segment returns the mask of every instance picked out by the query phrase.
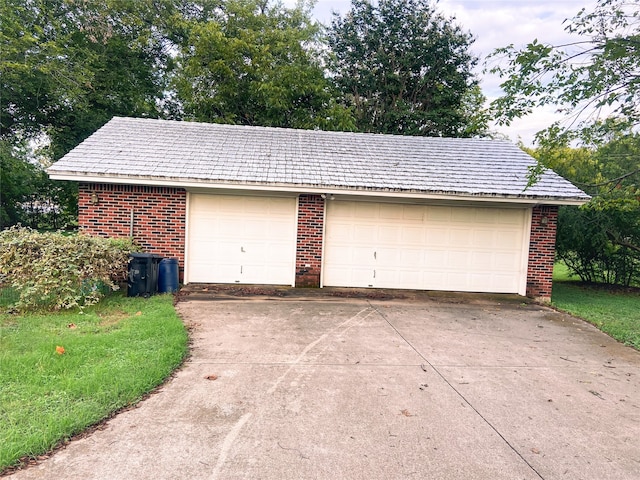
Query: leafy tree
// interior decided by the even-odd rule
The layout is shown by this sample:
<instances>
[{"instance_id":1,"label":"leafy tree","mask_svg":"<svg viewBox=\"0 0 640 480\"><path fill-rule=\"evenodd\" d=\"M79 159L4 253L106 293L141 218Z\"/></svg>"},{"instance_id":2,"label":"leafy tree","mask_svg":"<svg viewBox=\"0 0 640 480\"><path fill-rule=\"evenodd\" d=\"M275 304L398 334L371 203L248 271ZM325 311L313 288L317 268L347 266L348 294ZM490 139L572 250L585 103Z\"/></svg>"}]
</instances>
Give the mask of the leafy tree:
<instances>
[{"instance_id":1,"label":"leafy tree","mask_svg":"<svg viewBox=\"0 0 640 480\"><path fill-rule=\"evenodd\" d=\"M496 50L491 57L503 60L489 70L505 79L501 86L505 94L492 105L499 123L508 124L514 119L530 113L533 108L548 105L557 105L567 116L566 120L555 123L541 135L541 139L556 140L561 144L576 139L589 143L602 140L602 135L607 133L607 128L603 128L602 116L616 118L615 124L621 132L640 122L640 0L599 0L594 10L590 12L583 8L575 17L567 22L566 31L577 36L575 41L561 45L546 44L535 40L522 49L517 49L512 45Z\"/></svg>"},{"instance_id":2,"label":"leafy tree","mask_svg":"<svg viewBox=\"0 0 640 480\"><path fill-rule=\"evenodd\" d=\"M20 222L23 216L22 207L23 202L26 202L29 194L33 189L36 176L36 167L26 160L26 149L24 146L12 145L8 140L0 140L0 229Z\"/></svg>"},{"instance_id":3,"label":"leafy tree","mask_svg":"<svg viewBox=\"0 0 640 480\"><path fill-rule=\"evenodd\" d=\"M75 209L74 186L69 184L61 185L49 180L42 168L62 156L115 115L138 116L161 116L166 81L164 72L171 68L170 44L162 27L179 13L174 6L179 0L101 0L85 1L63 0L6 0L0 4L0 125L0 139L3 143L2 151L3 173L2 183L3 201L3 225L19 222L39 227L56 228ZM37 151L32 147L38 143L47 147Z\"/></svg>"},{"instance_id":4,"label":"leafy tree","mask_svg":"<svg viewBox=\"0 0 640 480\"><path fill-rule=\"evenodd\" d=\"M610 138L608 142L596 148L585 148L557 147L551 144L545 144L531 153L545 166L553 169L571 180L594 197L591 202L581 207L561 207L560 211L557 241L557 254L583 281L626 285L640 285L640 188L637 175L629 171L640 154L640 135L623 133Z\"/></svg>"},{"instance_id":5,"label":"leafy tree","mask_svg":"<svg viewBox=\"0 0 640 480\"><path fill-rule=\"evenodd\" d=\"M319 26L310 19L310 3L300 2L295 9L287 9L278 3L272 4L263 0L228 0L212 10L210 19L191 21L187 39L178 56L179 69L174 80L175 91L182 106L185 118L211 122L284 127L352 130L353 122L349 111L337 103L319 61Z\"/></svg>"},{"instance_id":6,"label":"leafy tree","mask_svg":"<svg viewBox=\"0 0 640 480\"><path fill-rule=\"evenodd\" d=\"M534 183L545 166L550 166L574 181L595 199L581 208L563 208L559 219L558 254L583 280L626 284L640 283L640 140L637 129L640 119L640 0L599 0L592 11L582 10L568 22L565 31L576 36L576 40L563 45L550 45L535 40L521 50L510 46L496 50L492 58L507 59L490 70L506 79L502 84L505 94L493 103L492 107L500 123L507 124L515 118L523 116L540 106L557 105L566 117L537 134L540 162L532 172L530 180ZM583 145L583 150L568 149L571 142Z\"/></svg>"},{"instance_id":7,"label":"leafy tree","mask_svg":"<svg viewBox=\"0 0 640 480\"><path fill-rule=\"evenodd\" d=\"M39 229L59 229L75 225L77 214L77 187L74 183L51 181L42 167L31 158L32 149L27 146L25 142L11 142L5 139L0 139L0 229L13 225L19 224Z\"/></svg>"},{"instance_id":8,"label":"leafy tree","mask_svg":"<svg viewBox=\"0 0 640 480\"><path fill-rule=\"evenodd\" d=\"M43 2L16 0L6 0L0 8L3 29L0 32L0 44L3 52L0 61L0 86L3 92L1 103L2 136L6 137L17 132L32 137L46 134L51 142L52 158L56 159L85 138L114 115L142 116L147 115L159 116L158 103L164 91L163 75L158 71L169 62L169 55L164 50L166 46L153 25L159 16L153 2L130 0L96 0L92 1L54 0Z\"/></svg>"},{"instance_id":9,"label":"leafy tree","mask_svg":"<svg viewBox=\"0 0 640 480\"><path fill-rule=\"evenodd\" d=\"M380 0L375 4L367 0L352 0L350 11L343 17L336 14L328 31L328 41L331 52L328 68L342 95L343 102L354 110L358 130L368 132L442 136L470 136L486 133L486 119L470 118L469 102L479 106L484 102L472 72L477 60L469 50L474 38L451 20L437 12L429 0Z\"/></svg>"}]
</instances>

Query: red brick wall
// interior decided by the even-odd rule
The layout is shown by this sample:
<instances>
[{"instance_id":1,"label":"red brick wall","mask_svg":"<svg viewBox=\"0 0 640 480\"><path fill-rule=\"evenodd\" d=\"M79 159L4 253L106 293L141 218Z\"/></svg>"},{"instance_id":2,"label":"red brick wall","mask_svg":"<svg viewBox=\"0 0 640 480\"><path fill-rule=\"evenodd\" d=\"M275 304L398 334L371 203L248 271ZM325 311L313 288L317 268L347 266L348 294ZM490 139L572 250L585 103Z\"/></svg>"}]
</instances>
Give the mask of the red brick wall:
<instances>
[{"instance_id":1,"label":"red brick wall","mask_svg":"<svg viewBox=\"0 0 640 480\"><path fill-rule=\"evenodd\" d=\"M299 196L298 205L297 243L296 250L296 287L319 287L322 257L322 247L324 216L324 208L325 200L319 195L311 195L303 194Z\"/></svg>"},{"instance_id":2,"label":"red brick wall","mask_svg":"<svg viewBox=\"0 0 640 480\"><path fill-rule=\"evenodd\" d=\"M79 188L79 224L84 233L108 237L128 237L130 232L131 208L134 212L133 236L136 242L147 252L178 259L181 279L184 267L186 209L186 191L180 188L125 185L80 183ZM319 195L303 194L299 196L296 256L296 287L320 287L325 200ZM527 279L527 296L550 301L551 292L558 210L557 206L533 207ZM548 220L546 226L541 222L544 217ZM97 198L97 205L93 202L92 197Z\"/></svg>"},{"instance_id":3,"label":"red brick wall","mask_svg":"<svg viewBox=\"0 0 640 480\"><path fill-rule=\"evenodd\" d=\"M131 214L132 208L134 213L133 226L133 236L137 244L144 248L145 252L178 259L181 279L184 266L186 207L186 191L180 188L107 184L94 184L80 183L79 188L79 225L83 233L106 237L126 237L130 235Z\"/></svg>"},{"instance_id":4,"label":"red brick wall","mask_svg":"<svg viewBox=\"0 0 640 480\"><path fill-rule=\"evenodd\" d=\"M555 258L555 246L558 211L558 206L540 206L533 208L530 241L527 280L527 296L550 302L551 297L553 266ZM546 225L542 222L544 218L548 219Z\"/></svg>"}]
</instances>

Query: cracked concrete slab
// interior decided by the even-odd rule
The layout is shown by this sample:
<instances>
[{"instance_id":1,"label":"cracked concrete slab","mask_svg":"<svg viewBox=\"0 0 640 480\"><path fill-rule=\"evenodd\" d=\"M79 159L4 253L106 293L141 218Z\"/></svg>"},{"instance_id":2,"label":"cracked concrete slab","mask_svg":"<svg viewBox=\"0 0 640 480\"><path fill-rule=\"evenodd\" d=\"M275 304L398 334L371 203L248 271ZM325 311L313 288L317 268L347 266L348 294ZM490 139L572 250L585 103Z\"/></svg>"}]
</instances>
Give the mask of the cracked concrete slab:
<instances>
[{"instance_id":1,"label":"cracked concrete slab","mask_svg":"<svg viewBox=\"0 0 640 480\"><path fill-rule=\"evenodd\" d=\"M428 297L382 300L362 298L327 298L316 295L306 298L191 298L178 304L179 313L190 327L193 343L191 358L169 383L134 409L121 413L107 423L106 428L71 443L44 462L8 476L15 480L59 478L72 479L302 479L382 479L405 478L454 479L638 479L640 470L640 353L621 345L585 323L542 306L525 304L506 297L463 296L457 299Z\"/></svg>"}]
</instances>

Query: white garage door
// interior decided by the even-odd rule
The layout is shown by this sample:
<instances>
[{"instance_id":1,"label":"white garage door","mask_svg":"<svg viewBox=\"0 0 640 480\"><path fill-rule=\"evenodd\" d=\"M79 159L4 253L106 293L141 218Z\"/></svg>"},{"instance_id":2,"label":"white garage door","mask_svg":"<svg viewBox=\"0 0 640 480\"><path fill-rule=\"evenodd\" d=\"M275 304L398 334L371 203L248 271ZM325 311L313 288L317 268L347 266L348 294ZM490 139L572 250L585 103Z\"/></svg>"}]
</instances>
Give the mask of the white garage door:
<instances>
[{"instance_id":1,"label":"white garage door","mask_svg":"<svg viewBox=\"0 0 640 480\"><path fill-rule=\"evenodd\" d=\"M189 205L186 270L187 282L208 283L280 284L291 285L295 282L296 198L264 197L220 195L190 194Z\"/></svg>"},{"instance_id":2,"label":"white garage door","mask_svg":"<svg viewBox=\"0 0 640 480\"><path fill-rule=\"evenodd\" d=\"M326 239L323 284L329 286L394 288L505 293L526 293L526 267L525 228L529 215L527 209L425 206L360 202L333 201L327 203Z\"/></svg>"}]
</instances>

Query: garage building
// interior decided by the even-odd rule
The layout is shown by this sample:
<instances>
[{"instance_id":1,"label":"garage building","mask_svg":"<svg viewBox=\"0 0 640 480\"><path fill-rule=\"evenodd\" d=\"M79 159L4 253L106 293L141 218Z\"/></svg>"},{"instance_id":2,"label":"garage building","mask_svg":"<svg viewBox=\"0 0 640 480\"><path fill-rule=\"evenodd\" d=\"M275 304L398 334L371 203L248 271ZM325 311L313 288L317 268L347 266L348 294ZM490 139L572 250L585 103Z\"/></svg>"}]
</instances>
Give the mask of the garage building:
<instances>
[{"instance_id":1,"label":"garage building","mask_svg":"<svg viewBox=\"0 0 640 480\"><path fill-rule=\"evenodd\" d=\"M510 142L490 139L458 139L299 130L115 117L47 170L52 179L79 181L79 224L84 233L114 237L131 236L149 252L178 259L184 283L262 284L313 287L331 286L512 293L550 300L558 205L583 205L590 197L564 179L548 169L534 185L527 188L528 173L535 160Z\"/></svg>"}]
</instances>

